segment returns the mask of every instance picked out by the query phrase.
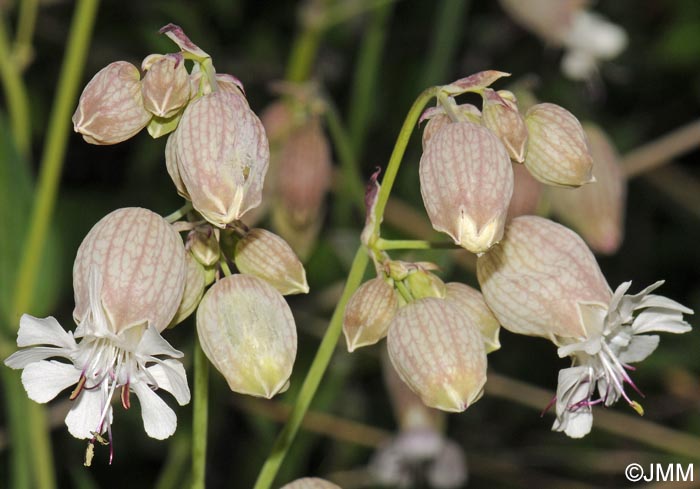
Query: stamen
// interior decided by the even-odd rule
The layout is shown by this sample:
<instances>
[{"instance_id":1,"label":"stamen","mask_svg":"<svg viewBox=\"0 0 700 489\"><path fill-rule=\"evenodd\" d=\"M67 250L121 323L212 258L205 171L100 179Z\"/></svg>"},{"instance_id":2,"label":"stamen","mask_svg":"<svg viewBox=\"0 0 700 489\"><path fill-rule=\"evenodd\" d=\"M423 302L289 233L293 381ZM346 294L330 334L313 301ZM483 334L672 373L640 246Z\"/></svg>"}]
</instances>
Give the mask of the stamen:
<instances>
[{"instance_id":1,"label":"stamen","mask_svg":"<svg viewBox=\"0 0 700 489\"><path fill-rule=\"evenodd\" d=\"M69 398L71 401L76 399L80 393L81 393L86 382L86 377L83 375L81 375L79 380L75 388L72 392Z\"/></svg>"},{"instance_id":2,"label":"stamen","mask_svg":"<svg viewBox=\"0 0 700 489\"><path fill-rule=\"evenodd\" d=\"M121 387L121 399L122 405L125 410L128 410L130 407L130 396L129 383L127 382L126 384Z\"/></svg>"}]
</instances>

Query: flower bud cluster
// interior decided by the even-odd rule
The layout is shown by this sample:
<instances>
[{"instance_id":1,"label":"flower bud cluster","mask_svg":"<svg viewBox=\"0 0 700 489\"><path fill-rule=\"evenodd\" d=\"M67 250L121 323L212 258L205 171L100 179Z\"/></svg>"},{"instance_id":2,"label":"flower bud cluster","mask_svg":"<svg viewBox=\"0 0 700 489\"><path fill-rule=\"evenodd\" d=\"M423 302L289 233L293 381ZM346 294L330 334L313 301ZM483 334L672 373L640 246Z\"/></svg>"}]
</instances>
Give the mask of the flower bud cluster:
<instances>
[{"instance_id":1,"label":"flower bud cluster","mask_svg":"<svg viewBox=\"0 0 700 489\"><path fill-rule=\"evenodd\" d=\"M426 110L421 120L428 119L423 136L423 152L420 163L421 194L433 228L451 236L455 243L474 253L484 253L502 238L514 190L515 172L523 173L522 169L514 169L513 164L523 164L533 178L544 184L561 187L576 187L595 181L592 172L593 162L581 124L569 111L555 104L545 103L534 105L524 114L520 112L515 95L510 91L489 89L489 85L507 73L487 70L439 88L439 107ZM466 92L481 94L482 110L470 104L458 105L453 97ZM532 190L524 195L518 195L518 205L525 208L532 207Z\"/></svg>"}]
</instances>

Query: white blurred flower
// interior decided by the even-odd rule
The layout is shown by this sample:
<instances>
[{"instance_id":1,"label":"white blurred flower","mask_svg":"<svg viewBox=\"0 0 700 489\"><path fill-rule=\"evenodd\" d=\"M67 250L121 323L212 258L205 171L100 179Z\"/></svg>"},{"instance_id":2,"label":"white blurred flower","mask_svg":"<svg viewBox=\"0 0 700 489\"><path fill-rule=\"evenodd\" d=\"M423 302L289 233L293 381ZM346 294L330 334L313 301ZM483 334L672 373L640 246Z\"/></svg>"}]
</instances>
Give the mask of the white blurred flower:
<instances>
[{"instance_id":1,"label":"white blurred flower","mask_svg":"<svg viewBox=\"0 0 700 489\"><path fill-rule=\"evenodd\" d=\"M121 403L126 410L130 407L130 392L134 392L139 399L145 431L151 438L164 439L172 435L176 428L176 414L154 391L160 389L170 392L181 406L191 400L184 367L175 359L184 356L162 338L155 326L146 324L119 330L112 325L100 299L102 284L100 273L92 268L89 280L89 312L74 333L65 331L53 317L40 319L26 314L21 317L17 343L19 347L28 347L18 351L5 360L5 364L14 369L23 369L22 382L30 398L39 403L46 403L70 386L77 384L70 397L74 403L65 420L69 432L77 438L90 440L85 465L89 465L94 441L110 445L110 464L113 457L111 442L111 426L113 415L111 400L116 391L120 391ZM69 362L56 361L50 358L63 358ZM106 432L108 441L100 436Z\"/></svg>"},{"instance_id":2,"label":"white blurred flower","mask_svg":"<svg viewBox=\"0 0 700 489\"><path fill-rule=\"evenodd\" d=\"M683 314L693 314L692 310L666 297L650 294L664 282L659 281L635 295L627 295L631 282L622 283L614 293L607 308L597 303L581 304L582 319L589 333L586 339L580 341L572 339L557 350L560 357L572 356L573 366L560 371L556 399L556 420L552 429L563 432L572 437L578 438L588 434L592 425L592 406L598 404L611 406L621 397L639 413L643 413L642 407L637 402L630 399L625 392L625 384L629 384L635 391L640 392L627 372L635 369L628 364L642 361L655 350L659 342L659 336L647 334L652 332L683 333L690 331L691 327L683 318Z\"/></svg>"}]
</instances>

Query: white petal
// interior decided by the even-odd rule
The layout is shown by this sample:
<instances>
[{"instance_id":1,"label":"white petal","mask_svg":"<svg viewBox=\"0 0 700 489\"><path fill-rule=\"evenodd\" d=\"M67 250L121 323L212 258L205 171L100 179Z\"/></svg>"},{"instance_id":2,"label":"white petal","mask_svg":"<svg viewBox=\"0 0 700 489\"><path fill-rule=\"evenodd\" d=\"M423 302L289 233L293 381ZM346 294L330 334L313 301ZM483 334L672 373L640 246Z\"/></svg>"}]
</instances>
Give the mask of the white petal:
<instances>
[{"instance_id":1,"label":"white petal","mask_svg":"<svg viewBox=\"0 0 700 489\"><path fill-rule=\"evenodd\" d=\"M81 371L72 365L55 361L40 361L27 365L22 374L21 379L29 398L38 403L45 403L51 400L63 390L72 385L78 382Z\"/></svg>"},{"instance_id":2,"label":"white petal","mask_svg":"<svg viewBox=\"0 0 700 489\"><path fill-rule=\"evenodd\" d=\"M138 382L131 385L138 398L141 405L141 412L145 430L149 437L161 440L169 437L174 433L177 425L177 420L174 411L156 394L143 382Z\"/></svg>"},{"instance_id":3,"label":"white petal","mask_svg":"<svg viewBox=\"0 0 700 489\"><path fill-rule=\"evenodd\" d=\"M667 297L651 294L642 299L638 308L647 307L663 308L687 314L694 314L693 310L688 308L677 302Z\"/></svg>"},{"instance_id":4,"label":"white petal","mask_svg":"<svg viewBox=\"0 0 700 489\"><path fill-rule=\"evenodd\" d=\"M92 432L98 431L101 415L105 400L105 394L102 389L88 390L84 389L79 395L75 402L76 403L69 412L65 420L65 422L71 435L80 439L93 438ZM111 405L107 417L111 420Z\"/></svg>"},{"instance_id":5,"label":"white petal","mask_svg":"<svg viewBox=\"0 0 700 489\"><path fill-rule=\"evenodd\" d=\"M563 358L571 355L577 352L582 351L590 355L596 355L600 350L602 345L601 336L596 336L586 341L583 341L562 346L557 350L559 358Z\"/></svg>"},{"instance_id":6,"label":"white petal","mask_svg":"<svg viewBox=\"0 0 700 489\"><path fill-rule=\"evenodd\" d=\"M625 349L621 351L618 357L621 362L628 363L640 362L649 356L658 346L660 339L658 335L646 335L642 336L634 336L631 340L629 346Z\"/></svg>"},{"instance_id":7,"label":"white petal","mask_svg":"<svg viewBox=\"0 0 700 489\"><path fill-rule=\"evenodd\" d=\"M29 364L37 362L53 357L61 357L70 359L69 353L66 349L58 347L31 347L14 353L3 362L10 368L17 369L24 368Z\"/></svg>"},{"instance_id":8,"label":"white petal","mask_svg":"<svg viewBox=\"0 0 700 489\"><path fill-rule=\"evenodd\" d=\"M23 314L20 320L20 323L17 340L17 346L22 347L37 345L49 345L62 347L68 349L76 348L76 343L71 334L65 331L54 317L41 318L37 318L27 314Z\"/></svg>"},{"instance_id":9,"label":"white petal","mask_svg":"<svg viewBox=\"0 0 700 489\"><path fill-rule=\"evenodd\" d=\"M685 321L684 321L680 312L671 312L667 309L650 308L645 310L636 317L632 325L632 329L635 334L640 334L653 331L679 334L687 332L693 328Z\"/></svg>"},{"instance_id":10,"label":"white petal","mask_svg":"<svg viewBox=\"0 0 700 489\"><path fill-rule=\"evenodd\" d=\"M632 282L628 281L629 282L624 282L618 286L613 295L611 299L609 309L612 311L616 311L622 298L630 287Z\"/></svg>"},{"instance_id":11,"label":"white petal","mask_svg":"<svg viewBox=\"0 0 700 489\"><path fill-rule=\"evenodd\" d=\"M590 407L588 408L582 407L575 411L567 411L561 418L557 418L552 426L552 430L557 431L564 431L566 435L572 438L582 438L591 431L593 419L592 413Z\"/></svg>"},{"instance_id":12,"label":"white petal","mask_svg":"<svg viewBox=\"0 0 700 489\"><path fill-rule=\"evenodd\" d=\"M161 335L154 326L149 326L145 331L136 350L136 354L142 356L152 356L163 355L175 358L180 358L184 356L183 353L173 348Z\"/></svg>"},{"instance_id":13,"label":"white petal","mask_svg":"<svg viewBox=\"0 0 700 489\"><path fill-rule=\"evenodd\" d=\"M184 405L190 402L190 391L188 387L185 370L181 362L174 360L165 360L165 361L157 363L147 368L152 377L156 380L158 388L166 390L172 394L180 405Z\"/></svg>"}]
</instances>

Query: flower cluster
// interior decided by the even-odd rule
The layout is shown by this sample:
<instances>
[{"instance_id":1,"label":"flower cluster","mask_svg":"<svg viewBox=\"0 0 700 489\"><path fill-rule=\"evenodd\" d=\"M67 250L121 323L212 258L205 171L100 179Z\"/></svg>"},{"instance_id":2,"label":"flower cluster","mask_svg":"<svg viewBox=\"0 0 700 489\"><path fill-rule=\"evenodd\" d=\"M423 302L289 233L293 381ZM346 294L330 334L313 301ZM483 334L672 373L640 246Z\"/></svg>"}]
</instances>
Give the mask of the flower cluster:
<instances>
[{"instance_id":1,"label":"flower cluster","mask_svg":"<svg viewBox=\"0 0 700 489\"><path fill-rule=\"evenodd\" d=\"M30 398L45 403L71 385L77 384L70 397L75 402L66 420L71 435L89 439L85 465L90 464L96 442L111 445L112 397L118 390L123 408L129 409L131 391L139 398L146 434L159 440L174 434L176 415L153 391L159 389L170 391L180 405L190 402L190 395L180 353L160 335L197 311L197 330L202 350L235 392L270 398L288 387L297 347L296 325L283 295L309 292L303 265L284 239L262 228L249 228L241 219L260 204L270 156L268 141L262 124L249 105L239 79L217 72L210 56L193 43L178 26L170 24L161 29L181 49L177 53L148 55L142 62L143 78L136 67L122 60L111 64L96 74L83 91L73 119L75 129L90 144L113 144L126 140L145 127L153 138L169 135L165 152L166 168L186 205L166 220L146 209L130 208L114 211L95 225L78 249L73 272L75 295L74 320L78 326L74 333L65 332L54 318L40 319L22 316L17 345L25 348L6 359L7 366L24 369L22 379ZM178 233L186 233L184 244Z\"/></svg>"}]
</instances>

